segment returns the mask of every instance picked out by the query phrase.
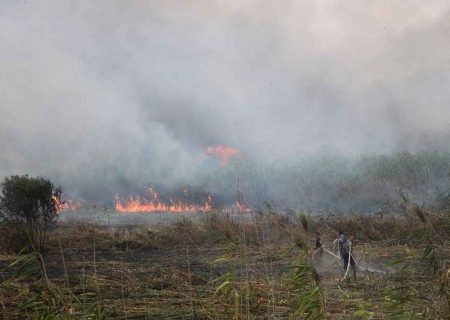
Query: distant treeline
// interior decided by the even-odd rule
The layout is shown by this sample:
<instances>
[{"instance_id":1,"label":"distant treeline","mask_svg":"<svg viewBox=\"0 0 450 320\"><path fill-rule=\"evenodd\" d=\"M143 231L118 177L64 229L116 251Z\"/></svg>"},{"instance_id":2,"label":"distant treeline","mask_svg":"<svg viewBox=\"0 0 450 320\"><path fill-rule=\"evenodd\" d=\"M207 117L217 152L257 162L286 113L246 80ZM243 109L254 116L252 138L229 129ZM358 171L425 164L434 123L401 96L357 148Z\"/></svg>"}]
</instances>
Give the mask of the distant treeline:
<instances>
[{"instance_id":1,"label":"distant treeline","mask_svg":"<svg viewBox=\"0 0 450 320\"><path fill-rule=\"evenodd\" d=\"M428 208L450 207L450 184L449 180L450 162L450 152L437 151L415 153L405 152L383 155L347 156L330 152L312 156L300 156L286 160L271 160L264 157L254 158L244 156L225 165L218 166L215 162L192 168L192 172L183 180L177 181L157 181L153 175L143 173L145 184L141 181L135 181L120 174L101 177L85 174L81 178L66 186L55 179L56 184L62 184L63 190L69 199L82 200L86 203L102 203L106 207L113 207L116 195L124 199L130 196L144 196L150 186L158 193L160 199L167 203L174 199L180 199L184 202L203 204L209 195L213 195L214 205L219 208L229 207L242 196L247 206L264 208L268 204L279 211L288 208L296 210L322 211L327 210L370 212L381 210L398 212L400 206L405 199Z\"/></svg>"},{"instance_id":2,"label":"distant treeline","mask_svg":"<svg viewBox=\"0 0 450 320\"><path fill-rule=\"evenodd\" d=\"M340 155L326 155L260 165L252 163L242 163L240 168L242 185L245 199L251 204L262 205L267 202L276 207L288 207L296 209L307 209L312 211L331 210L350 210L372 212L380 209L385 211L396 210L405 197L420 205L437 207L445 204L449 188L450 152L424 152L418 153L403 152L390 155L367 155L353 158Z\"/></svg>"}]
</instances>

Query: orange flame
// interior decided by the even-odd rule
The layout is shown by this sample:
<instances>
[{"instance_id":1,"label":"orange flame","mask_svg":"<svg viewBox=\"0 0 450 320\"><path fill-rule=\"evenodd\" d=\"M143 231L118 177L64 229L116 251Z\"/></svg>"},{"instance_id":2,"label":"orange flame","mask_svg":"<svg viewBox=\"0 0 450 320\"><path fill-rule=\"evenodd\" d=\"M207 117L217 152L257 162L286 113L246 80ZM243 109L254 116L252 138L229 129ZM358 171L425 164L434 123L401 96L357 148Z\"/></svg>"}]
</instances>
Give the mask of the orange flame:
<instances>
[{"instance_id":1,"label":"orange flame","mask_svg":"<svg viewBox=\"0 0 450 320\"><path fill-rule=\"evenodd\" d=\"M210 146L205 150L205 154L207 155L211 155L216 156L219 158L222 165L227 165L232 158L238 157L241 155L240 154L239 150L231 147L227 147L222 145L217 145L216 147L212 147Z\"/></svg>"},{"instance_id":2,"label":"orange flame","mask_svg":"<svg viewBox=\"0 0 450 320\"><path fill-rule=\"evenodd\" d=\"M59 200L55 197L52 198L56 201L56 206L59 214L63 213L61 212L71 211L75 211L81 209L82 205L81 203L77 201L67 200Z\"/></svg>"},{"instance_id":3,"label":"orange flame","mask_svg":"<svg viewBox=\"0 0 450 320\"><path fill-rule=\"evenodd\" d=\"M116 195L115 206L116 211L123 213L131 213L154 212L166 212L177 213L192 212L190 213L199 212L207 212L212 210L213 200L211 195L208 196L208 200L202 205L193 204L189 204L179 200L170 199L170 203L165 203L159 200L158 193L149 188L152 199L146 199L142 197L131 197L125 202L121 202Z\"/></svg>"},{"instance_id":4,"label":"orange flame","mask_svg":"<svg viewBox=\"0 0 450 320\"><path fill-rule=\"evenodd\" d=\"M244 204L239 202L240 201L236 201L234 208L233 208L236 212L241 213L247 213L252 212L252 209L248 207Z\"/></svg>"}]
</instances>

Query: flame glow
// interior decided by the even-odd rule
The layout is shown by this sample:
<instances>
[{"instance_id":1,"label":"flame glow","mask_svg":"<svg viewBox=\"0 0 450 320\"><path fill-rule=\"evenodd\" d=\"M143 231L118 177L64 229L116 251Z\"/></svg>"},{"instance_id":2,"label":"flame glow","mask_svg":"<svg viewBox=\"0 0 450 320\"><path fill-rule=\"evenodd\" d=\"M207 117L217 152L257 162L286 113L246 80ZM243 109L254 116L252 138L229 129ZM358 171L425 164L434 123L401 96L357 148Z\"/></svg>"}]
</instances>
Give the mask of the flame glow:
<instances>
[{"instance_id":1,"label":"flame glow","mask_svg":"<svg viewBox=\"0 0 450 320\"><path fill-rule=\"evenodd\" d=\"M82 205L81 203L77 201L67 200L59 200L54 197L53 199L56 201L56 204L58 212L59 213L70 211L75 211L81 209Z\"/></svg>"},{"instance_id":2,"label":"flame glow","mask_svg":"<svg viewBox=\"0 0 450 320\"><path fill-rule=\"evenodd\" d=\"M213 200L211 195L209 195L207 200L203 205L194 204L190 204L178 199L170 198L169 204L159 200L158 193L149 188L151 199L147 199L139 196L131 197L126 201L120 201L116 196L115 205L116 211L123 213L131 213L154 212L164 212L179 213L192 212L190 213L199 212L207 212L212 210L213 204Z\"/></svg>"},{"instance_id":3,"label":"flame glow","mask_svg":"<svg viewBox=\"0 0 450 320\"><path fill-rule=\"evenodd\" d=\"M234 211L238 213L247 213L252 212L252 209L248 207L244 204L239 202L240 201L236 201L235 206L233 208Z\"/></svg>"},{"instance_id":4,"label":"flame glow","mask_svg":"<svg viewBox=\"0 0 450 320\"><path fill-rule=\"evenodd\" d=\"M229 162L232 158L236 158L240 156L240 153L238 149L221 145L218 145L214 147L209 146L205 151L205 154L209 155L216 156L220 159L220 162L224 165L228 164Z\"/></svg>"}]
</instances>

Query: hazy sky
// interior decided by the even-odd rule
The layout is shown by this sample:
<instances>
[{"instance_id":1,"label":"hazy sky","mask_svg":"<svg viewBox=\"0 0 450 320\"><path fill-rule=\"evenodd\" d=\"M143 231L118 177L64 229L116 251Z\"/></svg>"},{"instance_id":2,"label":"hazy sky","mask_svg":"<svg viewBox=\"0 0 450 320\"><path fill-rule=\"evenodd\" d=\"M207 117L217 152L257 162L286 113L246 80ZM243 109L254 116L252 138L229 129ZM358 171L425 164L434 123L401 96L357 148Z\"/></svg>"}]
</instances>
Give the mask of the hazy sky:
<instances>
[{"instance_id":1,"label":"hazy sky","mask_svg":"<svg viewBox=\"0 0 450 320\"><path fill-rule=\"evenodd\" d=\"M187 180L207 161L203 152L208 145L224 144L240 148L248 157L276 159L315 153L325 149L337 150L346 154L385 153L401 150L441 149L450 147L450 1L324 0L298 1L229 0L179 1L170 0L152 1L3 1L0 5L0 175L27 173L54 177L77 190L88 183L121 184L124 189L133 182L168 180L175 182Z\"/></svg>"}]
</instances>

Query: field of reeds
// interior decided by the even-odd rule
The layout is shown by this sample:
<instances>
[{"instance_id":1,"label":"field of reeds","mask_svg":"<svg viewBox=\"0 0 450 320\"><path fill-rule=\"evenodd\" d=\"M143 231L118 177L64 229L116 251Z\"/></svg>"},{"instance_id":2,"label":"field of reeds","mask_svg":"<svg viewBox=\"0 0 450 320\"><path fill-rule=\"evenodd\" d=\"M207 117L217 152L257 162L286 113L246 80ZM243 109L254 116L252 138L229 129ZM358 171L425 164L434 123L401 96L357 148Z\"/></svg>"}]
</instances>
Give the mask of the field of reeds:
<instances>
[{"instance_id":1,"label":"field of reeds","mask_svg":"<svg viewBox=\"0 0 450 320\"><path fill-rule=\"evenodd\" d=\"M0 319L448 319L450 315L450 217L447 213L427 212L412 206L395 215L367 214L332 214L310 215L291 211L275 212L269 208L240 220L218 213L206 214L196 223L183 217L175 224L159 226L131 226L109 227L84 224L59 223L50 231L43 259L45 268L41 269L35 255L26 251L26 242L8 226L2 226L0 248ZM339 229L355 237L354 253L357 264L357 278L349 272L346 277L341 261L328 253L314 256L314 232L319 231L325 248L334 253L333 242Z\"/></svg>"}]
</instances>

